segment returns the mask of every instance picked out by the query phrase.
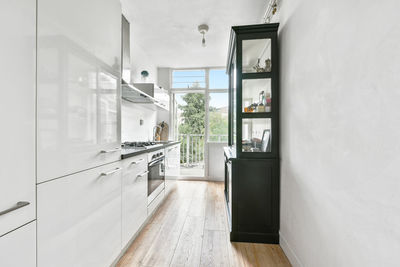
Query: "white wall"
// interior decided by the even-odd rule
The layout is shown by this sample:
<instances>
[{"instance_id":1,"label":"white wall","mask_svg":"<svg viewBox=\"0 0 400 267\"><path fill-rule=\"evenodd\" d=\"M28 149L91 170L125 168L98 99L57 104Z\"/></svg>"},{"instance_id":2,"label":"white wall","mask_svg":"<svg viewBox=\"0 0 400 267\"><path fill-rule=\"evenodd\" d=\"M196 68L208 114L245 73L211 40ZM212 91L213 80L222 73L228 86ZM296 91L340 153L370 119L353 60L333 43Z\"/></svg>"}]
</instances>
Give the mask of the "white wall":
<instances>
[{"instance_id":1,"label":"white wall","mask_svg":"<svg viewBox=\"0 0 400 267\"><path fill-rule=\"evenodd\" d=\"M400 266L400 68L400 24L398 20L400 5L399 0L369 1L284 0L280 12L281 86L281 244L295 266Z\"/></svg>"},{"instance_id":2,"label":"white wall","mask_svg":"<svg viewBox=\"0 0 400 267\"><path fill-rule=\"evenodd\" d=\"M157 116L157 112L150 108L150 104L134 104L125 100L122 100L121 111L121 142L130 141L148 141L153 139L153 128L156 124ZM140 125L141 118L144 121L143 125Z\"/></svg>"}]
</instances>

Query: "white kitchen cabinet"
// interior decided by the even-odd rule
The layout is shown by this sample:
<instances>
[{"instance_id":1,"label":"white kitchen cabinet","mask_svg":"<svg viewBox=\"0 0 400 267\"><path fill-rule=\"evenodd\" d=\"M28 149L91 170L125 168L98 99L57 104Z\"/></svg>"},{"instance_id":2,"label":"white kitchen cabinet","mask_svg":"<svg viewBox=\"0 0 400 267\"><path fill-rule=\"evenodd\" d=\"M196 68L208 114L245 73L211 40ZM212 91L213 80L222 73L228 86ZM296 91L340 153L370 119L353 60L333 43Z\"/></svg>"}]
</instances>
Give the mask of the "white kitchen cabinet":
<instances>
[{"instance_id":1,"label":"white kitchen cabinet","mask_svg":"<svg viewBox=\"0 0 400 267\"><path fill-rule=\"evenodd\" d=\"M0 238L0 266L9 267L36 267L36 222L32 222L7 234L1 237Z\"/></svg>"},{"instance_id":2,"label":"white kitchen cabinet","mask_svg":"<svg viewBox=\"0 0 400 267\"><path fill-rule=\"evenodd\" d=\"M122 247L126 246L131 239L140 228L147 218L147 194L148 190L147 185L147 154L143 154L135 157L124 159L122 162L123 169L122 192Z\"/></svg>"},{"instance_id":3,"label":"white kitchen cabinet","mask_svg":"<svg viewBox=\"0 0 400 267\"><path fill-rule=\"evenodd\" d=\"M121 30L121 6L119 0L98 1L94 0L39 0L38 5L38 48L37 71L37 172L38 182L42 182L119 160L120 154L120 86Z\"/></svg>"},{"instance_id":4,"label":"white kitchen cabinet","mask_svg":"<svg viewBox=\"0 0 400 267\"><path fill-rule=\"evenodd\" d=\"M40 184L37 188L38 205L37 214L37 236L38 266L42 267L53 266L63 267L78 266L92 267L108 266L116 259L121 250L121 193L122 171L121 162L116 162L72 175Z\"/></svg>"},{"instance_id":5,"label":"white kitchen cabinet","mask_svg":"<svg viewBox=\"0 0 400 267\"><path fill-rule=\"evenodd\" d=\"M180 144L175 144L177 145L170 146L165 148L166 162L166 178L171 178L175 177L175 178L180 175Z\"/></svg>"},{"instance_id":6,"label":"white kitchen cabinet","mask_svg":"<svg viewBox=\"0 0 400 267\"><path fill-rule=\"evenodd\" d=\"M165 165L166 167L165 172L166 176L165 185L165 193L166 195L170 193L172 189L176 186L176 180L177 178L180 174L180 144L178 144L165 148Z\"/></svg>"},{"instance_id":7,"label":"white kitchen cabinet","mask_svg":"<svg viewBox=\"0 0 400 267\"><path fill-rule=\"evenodd\" d=\"M35 83L36 19L36 0L31 0L0 1L0 30L1 34L0 65L1 96L0 101L0 120L2 124L0 135L0 145L1 149L0 160L1 164L0 171L0 215L0 236L14 229L35 219L35 87ZM9 210L16 207L21 207L15 210Z\"/></svg>"}]
</instances>

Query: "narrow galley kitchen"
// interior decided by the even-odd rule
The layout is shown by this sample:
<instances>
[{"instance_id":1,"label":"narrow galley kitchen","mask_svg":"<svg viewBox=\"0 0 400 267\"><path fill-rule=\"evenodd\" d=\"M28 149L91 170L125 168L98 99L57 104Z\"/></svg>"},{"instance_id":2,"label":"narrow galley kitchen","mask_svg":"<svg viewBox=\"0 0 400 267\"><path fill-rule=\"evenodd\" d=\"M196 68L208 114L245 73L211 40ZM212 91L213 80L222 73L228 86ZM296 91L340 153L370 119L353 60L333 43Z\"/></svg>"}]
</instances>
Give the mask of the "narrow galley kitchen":
<instances>
[{"instance_id":1,"label":"narrow galley kitchen","mask_svg":"<svg viewBox=\"0 0 400 267\"><path fill-rule=\"evenodd\" d=\"M351 267L400 266L400 195L399 166L400 156L399 61L400 25L397 20L400 3L394 0L381 1L255 0L175 0L2 0L0 4L0 75L1 79L0 118L3 126L0 138L0 267L197 267L210 266L249 267Z\"/></svg>"}]
</instances>

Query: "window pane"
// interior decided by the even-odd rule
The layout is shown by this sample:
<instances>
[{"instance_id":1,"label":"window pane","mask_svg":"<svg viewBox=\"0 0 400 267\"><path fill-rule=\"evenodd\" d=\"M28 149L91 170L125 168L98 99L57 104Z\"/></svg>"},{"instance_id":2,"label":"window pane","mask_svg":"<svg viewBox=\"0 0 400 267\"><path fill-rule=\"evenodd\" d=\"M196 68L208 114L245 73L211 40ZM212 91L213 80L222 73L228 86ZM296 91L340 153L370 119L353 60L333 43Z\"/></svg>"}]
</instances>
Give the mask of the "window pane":
<instances>
[{"instance_id":1,"label":"window pane","mask_svg":"<svg viewBox=\"0 0 400 267\"><path fill-rule=\"evenodd\" d=\"M209 88L212 89L228 89L229 83L229 78L224 69L211 69L209 73Z\"/></svg>"},{"instance_id":2,"label":"window pane","mask_svg":"<svg viewBox=\"0 0 400 267\"><path fill-rule=\"evenodd\" d=\"M273 64L271 61L271 39L256 39L252 40L243 40L242 45L242 73L263 72L271 72L271 64Z\"/></svg>"},{"instance_id":3,"label":"window pane","mask_svg":"<svg viewBox=\"0 0 400 267\"><path fill-rule=\"evenodd\" d=\"M263 119L258 118L256 119L242 119L242 152L271 152L271 119L267 118Z\"/></svg>"},{"instance_id":4,"label":"window pane","mask_svg":"<svg viewBox=\"0 0 400 267\"><path fill-rule=\"evenodd\" d=\"M209 108L209 141L214 142L228 142L228 93L210 93Z\"/></svg>"},{"instance_id":5,"label":"window pane","mask_svg":"<svg viewBox=\"0 0 400 267\"><path fill-rule=\"evenodd\" d=\"M204 88L206 87L205 78L205 70L174 70L172 76L172 88Z\"/></svg>"}]
</instances>

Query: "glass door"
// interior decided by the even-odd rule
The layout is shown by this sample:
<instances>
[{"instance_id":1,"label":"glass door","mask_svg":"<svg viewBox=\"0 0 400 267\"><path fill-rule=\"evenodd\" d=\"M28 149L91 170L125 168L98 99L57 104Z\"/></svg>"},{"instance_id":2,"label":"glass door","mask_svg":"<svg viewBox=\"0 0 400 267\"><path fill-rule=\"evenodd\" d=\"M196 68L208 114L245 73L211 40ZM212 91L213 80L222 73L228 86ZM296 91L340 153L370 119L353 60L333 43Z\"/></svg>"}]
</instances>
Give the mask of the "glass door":
<instances>
[{"instance_id":1,"label":"glass door","mask_svg":"<svg viewBox=\"0 0 400 267\"><path fill-rule=\"evenodd\" d=\"M175 108L174 125L176 132L177 140L181 140L180 163L181 163L180 170L180 177L187 177L204 178L205 174L205 115L205 96L204 92L185 92L181 93L174 93L174 104Z\"/></svg>"}]
</instances>

